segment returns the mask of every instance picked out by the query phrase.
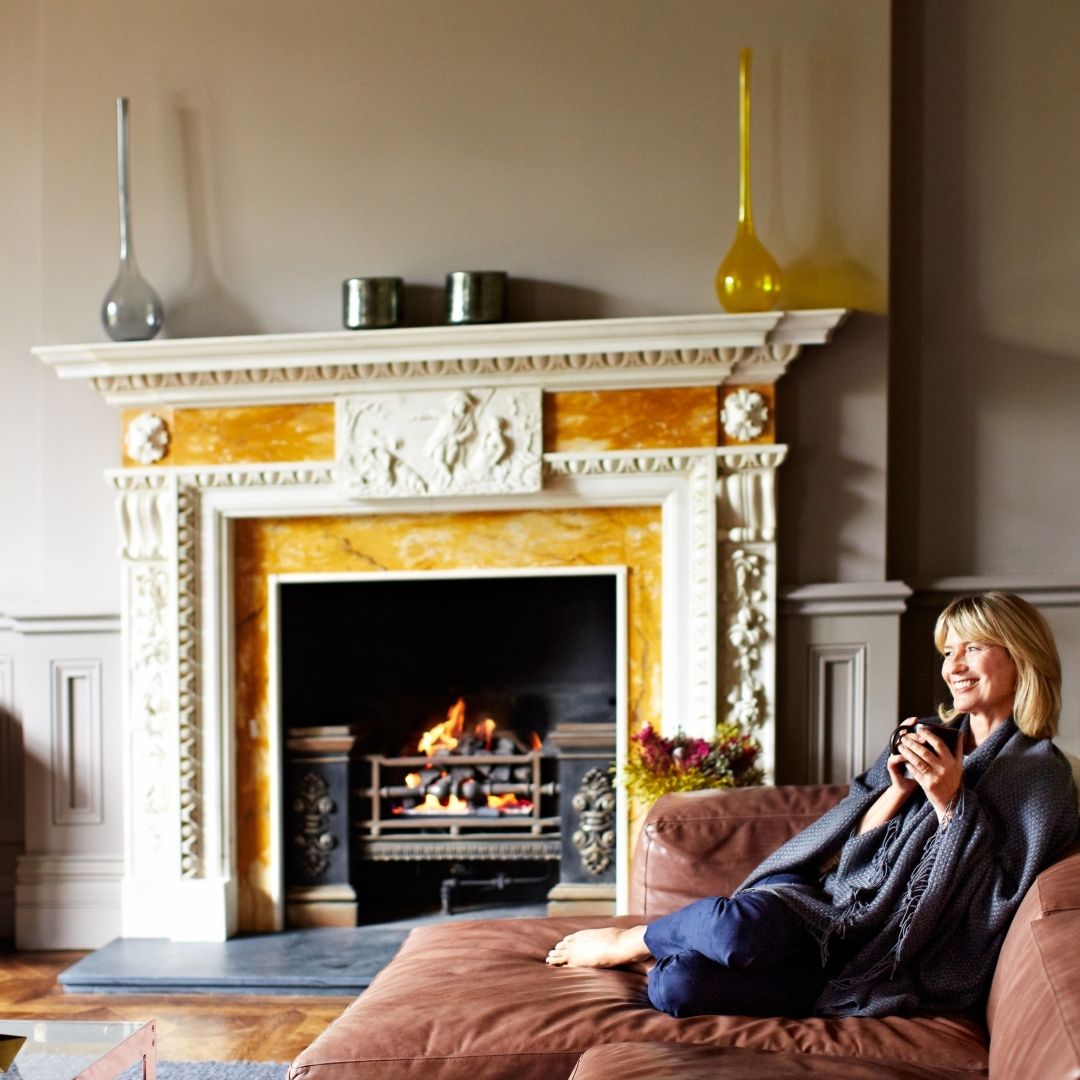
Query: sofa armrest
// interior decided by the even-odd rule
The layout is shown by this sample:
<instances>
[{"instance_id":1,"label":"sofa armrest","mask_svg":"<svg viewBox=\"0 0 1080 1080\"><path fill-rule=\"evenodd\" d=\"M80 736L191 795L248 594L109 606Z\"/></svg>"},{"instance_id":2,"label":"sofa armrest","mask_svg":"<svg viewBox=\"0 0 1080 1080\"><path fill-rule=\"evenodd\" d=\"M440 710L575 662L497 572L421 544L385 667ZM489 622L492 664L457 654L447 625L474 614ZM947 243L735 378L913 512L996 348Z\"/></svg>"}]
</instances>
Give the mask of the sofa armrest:
<instances>
[{"instance_id":1,"label":"sofa armrest","mask_svg":"<svg viewBox=\"0 0 1080 1080\"><path fill-rule=\"evenodd\" d=\"M631 874L630 910L654 919L705 896L729 895L766 856L837 803L848 791L847 785L826 786L772 786L679 793L662 797L650 810L636 846Z\"/></svg>"},{"instance_id":2,"label":"sofa armrest","mask_svg":"<svg viewBox=\"0 0 1080 1080\"><path fill-rule=\"evenodd\" d=\"M1038 1077L1042 1080L1056 1080L1080 1076L1080 954L1076 951L1080 933L1080 851L1075 851L1043 872L1036 879L1018 909L1004 941L991 986L987 1010L987 1024L991 1035L989 1065L991 1078Z\"/></svg>"}]
</instances>

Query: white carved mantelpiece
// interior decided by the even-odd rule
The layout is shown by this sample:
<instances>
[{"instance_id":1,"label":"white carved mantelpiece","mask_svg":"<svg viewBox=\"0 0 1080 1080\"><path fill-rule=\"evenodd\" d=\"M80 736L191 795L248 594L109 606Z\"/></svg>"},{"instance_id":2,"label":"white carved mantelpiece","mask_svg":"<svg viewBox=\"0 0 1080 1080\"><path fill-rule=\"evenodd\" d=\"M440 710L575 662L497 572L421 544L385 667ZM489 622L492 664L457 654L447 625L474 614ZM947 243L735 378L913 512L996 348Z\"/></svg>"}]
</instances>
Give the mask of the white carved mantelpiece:
<instances>
[{"instance_id":1,"label":"white carved mantelpiece","mask_svg":"<svg viewBox=\"0 0 1080 1080\"><path fill-rule=\"evenodd\" d=\"M664 723L707 738L728 717L753 727L764 744L767 771L774 761L776 594L776 472L788 448L771 444L544 452L542 418L546 393L735 385L748 387L719 417L730 439L754 439L765 429L769 403L751 387L772 384L806 344L823 344L844 317L842 310L422 329L52 347L34 350L64 378L85 378L114 405L147 409L128 456L160 461L108 473L117 494L123 568L125 825L124 935L203 940L226 938L237 926L233 745L234 739L231 522L240 519L600 508L657 507L661 525L661 709ZM153 409L305 403L334 403L334 458L281 463L171 465L169 436ZM626 906L629 815L621 791L618 812L618 904ZM617 705L618 753L626 753L629 711L624 690ZM270 792L275 814L280 808L280 790Z\"/></svg>"},{"instance_id":2,"label":"white carved mantelpiece","mask_svg":"<svg viewBox=\"0 0 1080 1080\"><path fill-rule=\"evenodd\" d=\"M457 326L367 331L166 340L36 348L33 352L63 378L87 379L112 404L126 407L159 403L178 406L314 401L345 393L414 388L473 388L477 386L537 385L546 390L773 383L806 345L826 343L847 314L842 308L806 311Z\"/></svg>"}]
</instances>

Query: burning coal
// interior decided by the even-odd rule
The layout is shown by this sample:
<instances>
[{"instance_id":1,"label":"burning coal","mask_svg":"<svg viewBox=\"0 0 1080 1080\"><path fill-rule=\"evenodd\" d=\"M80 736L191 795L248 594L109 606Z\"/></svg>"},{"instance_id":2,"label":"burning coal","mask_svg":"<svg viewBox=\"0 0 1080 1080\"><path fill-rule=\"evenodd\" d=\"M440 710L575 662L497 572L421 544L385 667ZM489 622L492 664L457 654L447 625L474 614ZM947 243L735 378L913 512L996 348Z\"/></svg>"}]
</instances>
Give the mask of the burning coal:
<instances>
[{"instance_id":1,"label":"burning coal","mask_svg":"<svg viewBox=\"0 0 1080 1080\"><path fill-rule=\"evenodd\" d=\"M533 808L530 766L521 764L522 755L530 753L512 733L498 731L494 720L487 718L477 723L471 733L466 733L466 709L464 699L459 699L448 711L446 719L423 733L416 748L427 759L426 767L406 775L404 787L386 787L379 793L397 801L392 810L396 814L464 814L482 816L523 815L531 813ZM539 740L534 734L532 750L539 750Z\"/></svg>"}]
</instances>

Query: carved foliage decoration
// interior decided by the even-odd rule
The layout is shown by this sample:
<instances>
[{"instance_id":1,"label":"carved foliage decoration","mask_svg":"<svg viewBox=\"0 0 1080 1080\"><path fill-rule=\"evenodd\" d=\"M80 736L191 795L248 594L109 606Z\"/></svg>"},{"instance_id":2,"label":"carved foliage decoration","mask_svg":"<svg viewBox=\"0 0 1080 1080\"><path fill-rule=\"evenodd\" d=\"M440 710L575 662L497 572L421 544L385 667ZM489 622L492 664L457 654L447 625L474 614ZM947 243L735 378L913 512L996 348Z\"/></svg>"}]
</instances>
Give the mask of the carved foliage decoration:
<instances>
[{"instance_id":1,"label":"carved foliage decoration","mask_svg":"<svg viewBox=\"0 0 1080 1080\"><path fill-rule=\"evenodd\" d=\"M136 765L132 772L140 825L136 840L155 852L159 850L172 803L170 765L173 758L169 744L169 696L167 677L170 653L167 613L169 575L165 568L157 564L135 563L128 568L130 635L128 663L133 755Z\"/></svg>"},{"instance_id":2,"label":"carved foliage decoration","mask_svg":"<svg viewBox=\"0 0 1080 1080\"><path fill-rule=\"evenodd\" d=\"M490 388L398 394L353 395L337 399L337 483L340 494L353 499L445 495L535 492L541 488L541 397L539 388L520 390Z\"/></svg>"},{"instance_id":3,"label":"carved foliage decoration","mask_svg":"<svg viewBox=\"0 0 1080 1080\"><path fill-rule=\"evenodd\" d=\"M293 842L301 851L301 860L305 870L310 877L315 878L325 873L330 863L330 855L338 842L330 830L331 820L337 808L329 793L329 786L325 778L310 770L304 774L299 784L292 808L298 828L292 838Z\"/></svg>"},{"instance_id":4,"label":"carved foliage decoration","mask_svg":"<svg viewBox=\"0 0 1080 1080\"><path fill-rule=\"evenodd\" d=\"M761 726L766 719L767 699L765 687L759 675L762 656L761 650L768 627L768 620L765 608L767 597L761 586L765 565L763 556L737 547L729 553L729 581L725 597L726 609L730 614L727 636L731 651L733 669L729 683L731 688L727 696L728 721L750 728Z\"/></svg>"},{"instance_id":5,"label":"carved foliage decoration","mask_svg":"<svg viewBox=\"0 0 1080 1080\"><path fill-rule=\"evenodd\" d=\"M580 855L583 866L591 873L598 876L604 873L612 864L616 844L614 819L616 800L610 776L598 769L590 769L584 776L578 792L573 796L572 805L579 816L579 823L570 839Z\"/></svg>"}]
</instances>

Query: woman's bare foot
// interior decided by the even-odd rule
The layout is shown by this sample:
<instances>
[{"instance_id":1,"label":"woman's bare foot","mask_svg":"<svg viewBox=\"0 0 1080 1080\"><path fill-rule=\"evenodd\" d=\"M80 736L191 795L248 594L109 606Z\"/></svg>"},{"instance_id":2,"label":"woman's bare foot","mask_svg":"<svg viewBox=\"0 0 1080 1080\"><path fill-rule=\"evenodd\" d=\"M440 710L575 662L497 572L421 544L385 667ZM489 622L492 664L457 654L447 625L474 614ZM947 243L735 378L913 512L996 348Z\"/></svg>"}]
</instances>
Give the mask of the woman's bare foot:
<instances>
[{"instance_id":1,"label":"woman's bare foot","mask_svg":"<svg viewBox=\"0 0 1080 1080\"><path fill-rule=\"evenodd\" d=\"M555 966L590 967L613 967L647 960L652 956L644 943L645 925L624 930L614 927L583 930L570 934L555 945L546 957L546 963Z\"/></svg>"}]
</instances>

